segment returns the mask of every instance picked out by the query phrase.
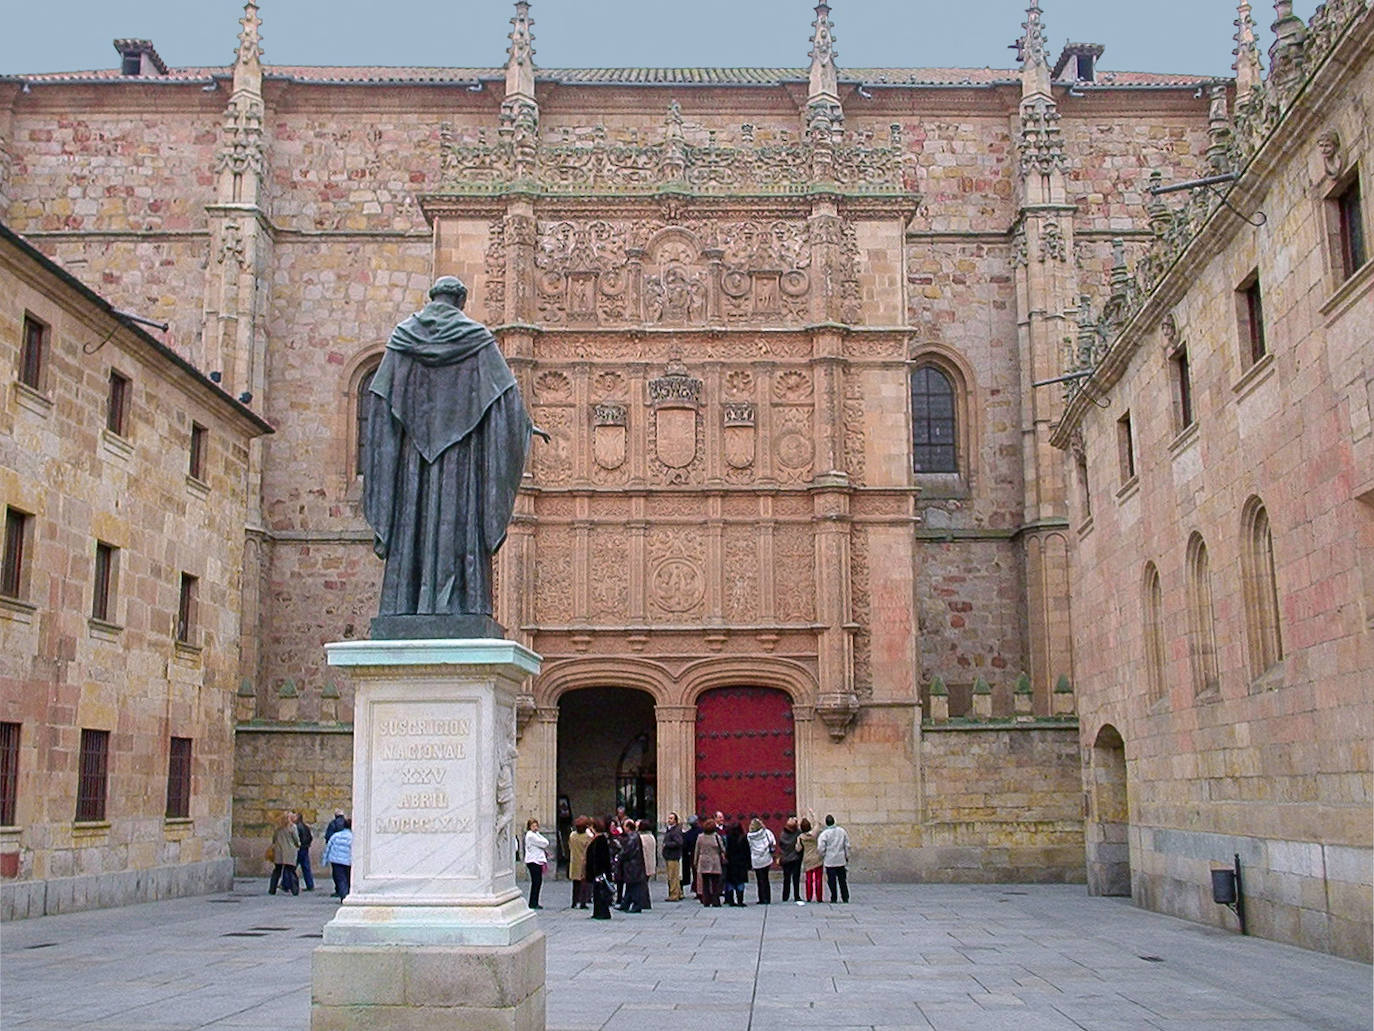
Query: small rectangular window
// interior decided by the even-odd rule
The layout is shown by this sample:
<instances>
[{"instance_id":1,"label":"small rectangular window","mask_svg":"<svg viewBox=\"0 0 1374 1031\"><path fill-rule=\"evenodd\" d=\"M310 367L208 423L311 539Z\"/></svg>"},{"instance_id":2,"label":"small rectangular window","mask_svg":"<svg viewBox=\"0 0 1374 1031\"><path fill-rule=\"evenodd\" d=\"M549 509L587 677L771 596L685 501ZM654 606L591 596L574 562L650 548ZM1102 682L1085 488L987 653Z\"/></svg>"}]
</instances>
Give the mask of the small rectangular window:
<instances>
[{"instance_id":1,"label":"small rectangular window","mask_svg":"<svg viewBox=\"0 0 1374 1031\"><path fill-rule=\"evenodd\" d=\"M106 817L106 800L107 794L109 731L82 729L79 760L79 779L75 818L77 822L105 821Z\"/></svg>"},{"instance_id":2,"label":"small rectangular window","mask_svg":"<svg viewBox=\"0 0 1374 1031\"><path fill-rule=\"evenodd\" d=\"M96 549L93 591L92 618L108 623L113 621L117 582L118 549L103 542L97 542Z\"/></svg>"},{"instance_id":3,"label":"small rectangular window","mask_svg":"<svg viewBox=\"0 0 1374 1031\"><path fill-rule=\"evenodd\" d=\"M182 572L180 579L179 599L176 629L176 640L181 643L192 645L195 628L198 586L198 578Z\"/></svg>"},{"instance_id":4,"label":"small rectangular window","mask_svg":"<svg viewBox=\"0 0 1374 1031\"><path fill-rule=\"evenodd\" d=\"M27 575L26 559L30 541L32 516L8 506L5 511L5 527L3 564L0 568L0 595L12 598L24 598Z\"/></svg>"},{"instance_id":5,"label":"small rectangular window","mask_svg":"<svg viewBox=\"0 0 1374 1031\"><path fill-rule=\"evenodd\" d=\"M1338 233L1338 264L1342 281L1351 277L1367 261L1363 215L1359 178L1357 173L1332 199L1335 210Z\"/></svg>"},{"instance_id":6,"label":"small rectangular window","mask_svg":"<svg viewBox=\"0 0 1374 1031\"><path fill-rule=\"evenodd\" d=\"M208 430L203 426L197 423L193 423L191 429L189 451L189 461L188 472L191 477L199 481L205 481L206 450L208 439Z\"/></svg>"},{"instance_id":7,"label":"small rectangular window","mask_svg":"<svg viewBox=\"0 0 1374 1031\"><path fill-rule=\"evenodd\" d=\"M1246 368L1253 365L1268 353L1265 335L1263 304L1257 269L1246 280L1237 291L1237 308L1242 354Z\"/></svg>"},{"instance_id":8,"label":"small rectangular window","mask_svg":"<svg viewBox=\"0 0 1374 1031\"><path fill-rule=\"evenodd\" d=\"M41 390L44 371L47 359L49 326L26 312L23 318L23 332L19 372L20 382L36 390Z\"/></svg>"},{"instance_id":9,"label":"small rectangular window","mask_svg":"<svg viewBox=\"0 0 1374 1031\"><path fill-rule=\"evenodd\" d=\"M16 826L16 821L20 732L21 725L17 723L5 722L0 724L0 826Z\"/></svg>"},{"instance_id":10,"label":"small rectangular window","mask_svg":"<svg viewBox=\"0 0 1374 1031\"><path fill-rule=\"evenodd\" d=\"M1120 466L1120 473L1123 484L1128 483L1136 477L1136 470L1132 436L1131 417L1128 411L1118 419L1117 426L1118 451Z\"/></svg>"},{"instance_id":11,"label":"small rectangular window","mask_svg":"<svg viewBox=\"0 0 1374 1031\"><path fill-rule=\"evenodd\" d=\"M109 381L109 389L107 407L107 430L121 437L127 436L131 380L117 371L111 370Z\"/></svg>"},{"instance_id":12,"label":"small rectangular window","mask_svg":"<svg viewBox=\"0 0 1374 1031\"><path fill-rule=\"evenodd\" d=\"M192 759L192 740L188 738L171 737L170 741L167 788L166 817L170 819L189 819L190 812Z\"/></svg>"},{"instance_id":13,"label":"small rectangular window","mask_svg":"<svg viewBox=\"0 0 1374 1031\"><path fill-rule=\"evenodd\" d=\"M1186 345L1180 344L1170 356L1170 371L1174 396L1175 428L1179 433L1193 424L1194 420L1190 367Z\"/></svg>"}]
</instances>

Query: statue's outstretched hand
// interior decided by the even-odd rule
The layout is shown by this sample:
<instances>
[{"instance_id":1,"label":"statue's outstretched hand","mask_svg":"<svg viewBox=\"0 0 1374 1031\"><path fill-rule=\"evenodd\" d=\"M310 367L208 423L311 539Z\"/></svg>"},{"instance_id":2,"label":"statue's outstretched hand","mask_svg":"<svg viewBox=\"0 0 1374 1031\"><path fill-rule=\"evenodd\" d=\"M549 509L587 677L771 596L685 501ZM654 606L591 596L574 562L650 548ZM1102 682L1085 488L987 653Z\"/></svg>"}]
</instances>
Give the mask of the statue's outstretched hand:
<instances>
[{"instance_id":1,"label":"statue's outstretched hand","mask_svg":"<svg viewBox=\"0 0 1374 1031\"><path fill-rule=\"evenodd\" d=\"M536 425L532 424L531 429L532 434L540 437L547 443L551 443L551 435L546 431Z\"/></svg>"},{"instance_id":2,"label":"statue's outstretched hand","mask_svg":"<svg viewBox=\"0 0 1374 1031\"><path fill-rule=\"evenodd\" d=\"M386 544L382 541L380 537L374 537L374 554L379 558L384 560L387 558L388 550Z\"/></svg>"}]
</instances>

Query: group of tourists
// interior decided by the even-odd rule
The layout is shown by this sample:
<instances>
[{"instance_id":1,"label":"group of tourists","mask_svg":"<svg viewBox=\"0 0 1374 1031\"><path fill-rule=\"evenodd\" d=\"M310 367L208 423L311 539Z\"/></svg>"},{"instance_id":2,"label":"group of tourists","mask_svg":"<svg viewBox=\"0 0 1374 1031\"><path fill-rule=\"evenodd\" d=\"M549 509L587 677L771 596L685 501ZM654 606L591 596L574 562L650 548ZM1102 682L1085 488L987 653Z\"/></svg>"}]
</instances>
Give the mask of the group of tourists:
<instances>
[{"instance_id":1,"label":"group of tourists","mask_svg":"<svg viewBox=\"0 0 1374 1031\"><path fill-rule=\"evenodd\" d=\"M772 903L771 870L777 865L782 871L782 902L824 902L822 877L828 881L830 903L849 902L847 866L853 850L847 832L828 814L823 828L815 825L815 815L789 817L777 837L758 817L748 822L727 822L722 812L702 819L693 814L684 827L676 813L668 814L660 846L667 880L667 902L684 900L684 862L692 895L706 907L742 907L751 875L756 887L756 905ZM592 919L610 919L612 905L629 914L652 909L648 884L656 876L659 845L649 821L626 816L623 809L606 818L577 817L567 840L568 875L572 885L571 908L592 909ZM530 874L530 908L539 909L542 883L549 859L550 843L533 819L527 823L524 845L525 862Z\"/></svg>"},{"instance_id":2,"label":"group of tourists","mask_svg":"<svg viewBox=\"0 0 1374 1031\"><path fill-rule=\"evenodd\" d=\"M305 892L314 891L314 880L310 852L314 837L309 825L296 810L283 810L278 820L266 858L274 864L269 883L269 894L277 894L278 888L293 895L300 895L302 878ZM325 845L320 862L329 864L334 885L332 897L345 898L351 890L352 824L341 809L336 809L333 818L324 831Z\"/></svg>"}]
</instances>

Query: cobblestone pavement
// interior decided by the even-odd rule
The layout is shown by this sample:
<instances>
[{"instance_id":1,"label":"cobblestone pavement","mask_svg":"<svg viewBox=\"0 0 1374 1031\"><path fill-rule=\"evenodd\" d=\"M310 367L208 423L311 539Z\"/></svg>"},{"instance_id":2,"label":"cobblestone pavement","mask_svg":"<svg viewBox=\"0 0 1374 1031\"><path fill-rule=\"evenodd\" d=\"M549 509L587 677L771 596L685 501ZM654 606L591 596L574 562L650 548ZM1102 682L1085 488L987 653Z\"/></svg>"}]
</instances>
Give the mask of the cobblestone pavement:
<instances>
[{"instance_id":1,"label":"cobblestone pavement","mask_svg":"<svg viewBox=\"0 0 1374 1031\"><path fill-rule=\"evenodd\" d=\"M594 923L586 912L563 909L569 886L563 881L546 884L541 922L548 935L548 1027L562 1031L633 1027L679 1031L922 1029L944 1031L1367 1031L1374 1021L1370 966L1150 914L1122 900L1088 898L1081 886L854 885L852 904L704 909L694 902L656 903L651 912ZM0 1026L9 1031L165 1031L203 1028L266 1031L309 1027L310 954L336 904L325 893L268 897L264 882L242 880L233 893L10 923L0 930Z\"/></svg>"}]
</instances>

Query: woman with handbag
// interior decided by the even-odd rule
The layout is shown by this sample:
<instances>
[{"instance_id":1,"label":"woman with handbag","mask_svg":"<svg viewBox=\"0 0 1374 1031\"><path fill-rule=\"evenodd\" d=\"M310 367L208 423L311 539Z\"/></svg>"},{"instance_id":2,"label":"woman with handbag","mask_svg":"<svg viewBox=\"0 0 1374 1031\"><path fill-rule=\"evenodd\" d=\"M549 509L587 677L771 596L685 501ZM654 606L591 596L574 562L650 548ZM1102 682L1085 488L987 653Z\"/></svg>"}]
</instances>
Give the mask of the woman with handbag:
<instances>
[{"instance_id":1,"label":"woman with handbag","mask_svg":"<svg viewBox=\"0 0 1374 1031\"><path fill-rule=\"evenodd\" d=\"M751 867L754 873L757 887L757 905L767 905L771 903L770 871L777 854L778 844L773 832L765 826L760 818L755 817L751 822L747 838L749 843Z\"/></svg>"},{"instance_id":2,"label":"woman with handbag","mask_svg":"<svg viewBox=\"0 0 1374 1031\"><path fill-rule=\"evenodd\" d=\"M296 863L300 842L292 812L288 810L282 813L275 831L271 848L272 858L274 865L269 884L269 894L276 895L279 883L282 890L298 896L300 889L296 879Z\"/></svg>"},{"instance_id":3,"label":"woman with handbag","mask_svg":"<svg viewBox=\"0 0 1374 1031\"><path fill-rule=\"evenodd\" d=\"M703 824L694 848L693 865L703 907L721 907L720 894L725 851L719 836L714 818L708 818Z\"/></svg>"},{"instance_id":4,"label":"woman with handbag","mask_svg":"<svg viewBox=\"0 0 1374 1031\"><path fill-rule=\"evenodd\" d=\"M592 824L594 835L587 848L585 873L587 880L591 882L593 907L592 919L611 920L611 902L614 892L611 882L612 861L606 821L595 819Z\"/></svg>"}]
</instances>

